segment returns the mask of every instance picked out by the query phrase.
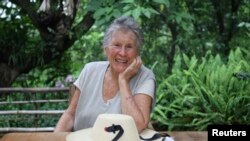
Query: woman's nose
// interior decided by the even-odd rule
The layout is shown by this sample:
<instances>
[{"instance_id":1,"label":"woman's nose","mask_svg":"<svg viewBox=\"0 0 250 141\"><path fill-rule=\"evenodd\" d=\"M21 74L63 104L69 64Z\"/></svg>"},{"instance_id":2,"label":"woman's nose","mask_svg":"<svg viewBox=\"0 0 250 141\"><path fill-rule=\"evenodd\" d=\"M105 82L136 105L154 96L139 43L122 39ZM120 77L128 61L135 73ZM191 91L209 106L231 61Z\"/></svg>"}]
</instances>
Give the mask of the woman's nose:
<instances>
[{"instance_id":1,"label":"woman's nose","mask_svg":"<svg viewBox=\"0 0 250 141\"><path fill-rule=\"evenodd\" d=\"M124 56L124 54L125 56L127 51L126 47L121 47L119 53Z\"/></svg>"}]
</instances>

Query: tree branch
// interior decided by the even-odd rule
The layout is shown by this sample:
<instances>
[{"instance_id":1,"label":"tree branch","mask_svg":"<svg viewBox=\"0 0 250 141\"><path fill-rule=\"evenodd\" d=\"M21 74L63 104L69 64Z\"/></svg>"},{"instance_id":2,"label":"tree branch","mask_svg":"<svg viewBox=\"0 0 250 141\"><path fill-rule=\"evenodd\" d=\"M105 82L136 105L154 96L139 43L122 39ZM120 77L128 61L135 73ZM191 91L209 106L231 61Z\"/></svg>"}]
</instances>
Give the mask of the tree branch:
<instances>
[{"instance_id":1,"label":"tree branch","mask_svg":"<svg viewBox=\"0 0 250 141\"><path fill-rule=\"evenodd\" d=\"M45 19L41 19L41 15L37 12L37 6L33 3L28 0L9 0L21 8L21 10L25 11L28 16L31 20L32 24L37 28L40 34L42 41L37 43L37 48L42 51L40 56L36 54L37 55L28 55L24 56L25 58L25 64L19 67L15 66L15 69L20 73L26 73L35 67L47 64L54 60L61 58L64 52L73 45L73 43L83 35L91 28L95 21L93 18L93 13L89 12L85 15L82 21L74 27L72 29L72 24L76 14L77 9L75 5L73 10L72 8L74 14L68 16L64 14L62 10L49 10L47 14ZM43 60L43 63L36 61L38 60ZM78 0L74 0L74 4L76 4ZM73 33L73 36L69 35Z\"/></svg>"},{"instance_id":2,"label":"tree branch","mask_svg":"<svg viewBox=\"0 0 250 141\"><path fill-rule=\"evenodd\" d=\"M75 36L75 38L80 37L84 34L91 28L95 21L95 19L93 17L93 12L89 12L84 16L83 20L81 20L75 27L74 26L72 30Z\"/></svg>"},{"instance_id":3,"label":"tree branch","mask_svg":"<svg viewBox=\"0 0 250 141\"><path fill-rule=\"evenodd\" d=\"M10 1L18 6L27 13L28 17L30 18L33 25L38 29L40 33L42 38L44 39L48 38L49 33L48 29L47 29L40 24L37 14L37 10L34 4L35 3L30 2L30 0L10 0Z\"/></svg>"}]
</instances>

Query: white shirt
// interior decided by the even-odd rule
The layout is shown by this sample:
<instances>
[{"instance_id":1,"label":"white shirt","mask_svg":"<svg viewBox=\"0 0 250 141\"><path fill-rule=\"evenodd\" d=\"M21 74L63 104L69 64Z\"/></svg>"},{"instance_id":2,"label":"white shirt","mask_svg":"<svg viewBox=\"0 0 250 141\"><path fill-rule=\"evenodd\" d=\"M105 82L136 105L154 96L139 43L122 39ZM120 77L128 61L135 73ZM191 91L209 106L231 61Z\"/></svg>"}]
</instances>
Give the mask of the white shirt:
<instances>
[{"instance_id":1,"label":"white shirt","mask_svg":"<svg viewBox=\"0 0 250 141\"><path fill-rule=\"evenodd\" d=\"M87 128L93 127L93 125L98 115L104 113L121 113L120 98L119 91L116 96L109 100L105 103L102 96L103 92L103 84L105 73L109 65L109 61L101 61L99 62L93 62L86 64L82 71L81 71L80 75L74 84L79 88L81 92L78 103L76 111L75 119L74 124L74 131L82 129ZM152 71L142 65L140 69L136 75L130 80L129 84L133 95L140 93L143 93L152 97L153 101L155 100L155 77ZM153 108L154 103L151 107Z\"/></svg>"}]
</instances>

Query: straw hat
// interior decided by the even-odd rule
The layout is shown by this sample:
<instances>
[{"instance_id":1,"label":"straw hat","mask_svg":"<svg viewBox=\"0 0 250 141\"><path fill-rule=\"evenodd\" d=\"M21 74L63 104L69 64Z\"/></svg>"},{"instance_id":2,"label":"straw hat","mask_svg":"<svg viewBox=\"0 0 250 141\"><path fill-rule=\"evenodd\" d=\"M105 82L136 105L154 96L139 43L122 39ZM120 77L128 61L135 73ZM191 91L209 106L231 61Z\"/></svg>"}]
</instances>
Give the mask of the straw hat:
<instances>
[{"instance_id":1,"label":"straw hat","mask_svg":"<svg viewBox=\"0 0 250 141\"><path fill-rule=\"evenodd\" d=\"M72 132L66 136L66 140L69 141L121 141L146 141L144 140L151 141L173 141L173 138L169 137L165 137L161 136L158 132L154 131L155 130L146 129L139 135L134 121L132 117L128 115L120 114L100 114L94 124L93 128L84 129L73 132ZM157 139L152 139L155 138Z\"/></svg>"}]
</instances>

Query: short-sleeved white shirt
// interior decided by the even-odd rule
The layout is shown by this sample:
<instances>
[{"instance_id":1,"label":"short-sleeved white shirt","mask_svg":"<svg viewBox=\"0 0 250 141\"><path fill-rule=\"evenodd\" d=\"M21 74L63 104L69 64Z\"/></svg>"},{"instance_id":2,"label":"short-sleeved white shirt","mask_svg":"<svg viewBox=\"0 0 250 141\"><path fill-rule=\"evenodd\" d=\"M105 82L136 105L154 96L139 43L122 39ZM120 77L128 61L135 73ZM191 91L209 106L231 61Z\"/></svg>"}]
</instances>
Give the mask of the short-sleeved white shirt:
<instances>
[{"instance_id":1,"label":"short-sleeved white shirt","mask_svg":"<svg viewBox=\"0 0 250 141\"><path fill-rule=\"evenodd\" d=\"M77 106L73 129L74 131L78 130L92 127L98 115L104 113L121 113L120 98L119 91L116 96L106 102L103 99L102 93L103 88L103 84L105 73L109 65L109 61L100 61L98 62L92 62L85 65L78 78L75 82L74 85L79 88L81 92ZM140 93L143 93L152 97L153 101L155 100L155 77L152 71L142 65L138 73L130 80L129 84L133 95Z\"/></svg>"}]
</instances>

